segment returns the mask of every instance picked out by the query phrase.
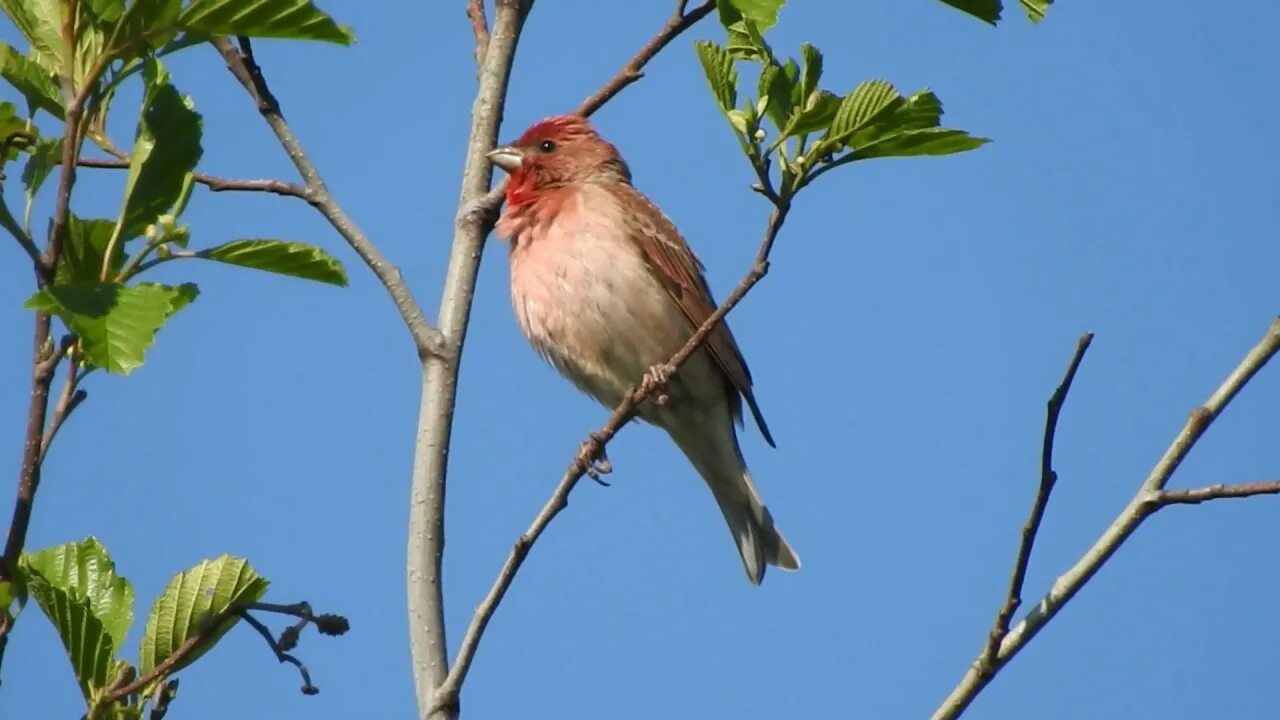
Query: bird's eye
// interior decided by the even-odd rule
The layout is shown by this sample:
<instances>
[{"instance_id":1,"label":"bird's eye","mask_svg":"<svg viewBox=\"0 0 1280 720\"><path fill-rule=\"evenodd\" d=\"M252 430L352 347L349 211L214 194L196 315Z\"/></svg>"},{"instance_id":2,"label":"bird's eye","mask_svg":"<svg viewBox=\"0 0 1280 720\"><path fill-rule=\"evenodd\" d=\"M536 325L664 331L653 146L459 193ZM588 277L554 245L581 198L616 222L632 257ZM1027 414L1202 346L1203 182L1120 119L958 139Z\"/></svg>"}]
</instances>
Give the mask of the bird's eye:
<instances>
[{"instance_id":1,"label":"bird's eye","mask_svg":"<svg viewBox=\"0 0 1280 720\"><path fill-rule=\"evenodd\" d=\"M539 145L540 151L544 153L550 153L554 151L557 147L555 142L551 140L543 140Z\"/></svg>"}]
</instances>

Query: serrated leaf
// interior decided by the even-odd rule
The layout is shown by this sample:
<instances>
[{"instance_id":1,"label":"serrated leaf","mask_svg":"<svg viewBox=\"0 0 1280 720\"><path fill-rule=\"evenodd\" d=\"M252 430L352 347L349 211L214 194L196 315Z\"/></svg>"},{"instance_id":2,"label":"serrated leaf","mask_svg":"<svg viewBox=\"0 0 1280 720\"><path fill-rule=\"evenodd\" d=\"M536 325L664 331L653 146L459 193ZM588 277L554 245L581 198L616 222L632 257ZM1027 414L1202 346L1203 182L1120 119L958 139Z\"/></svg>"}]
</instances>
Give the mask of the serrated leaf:
<instances>
[{"instance_id":1,"label":"serrated leaf","mask_svg":"<svg viewBox=\"0 0 1280 720\"><path fill-rule=\"evenodd\" d=\"M33 55L40 63L55 74L62 74L68 71L70 63L61 38L61 14L62 0L0 0L0 7L24 36L32 45Z\"/></svg>"},{"instance_id":2,"label":"serrated leaf","mask_svg":"<svg viewBox=\"0 0 1280 720\"><path fill-rule=\"evenodd\" d=\"M1020 3L1030 19L1033 23L1037 23L1044 19L1049 7L1053 2L1053 0L1020 0Z\"/></svg>"},{"instance_id":3,"label":"serrated leaf","mask_svg":"<svg viewBox=\"0 0 1280 720\"><path fill-rule=\"evenodd\" d=\"M55 166L59 165L62 148L62 139L47 139L43 138L38 140L32 150L22 173L22 181L26 190L26 195L29 201L34 197Z\"/></svg>"},{"instance_id":4,"label":"serrated leaf","mask_svg":"<svg viewBox=\"0 0 1280 720\"><path fill-rule=\"evenodd\" d=\"M63 544L25 555L24 564L29 572L38 574L42 581L87 599L95 616L102 621L116 647L122 645L133 618L134 591L127 579L116 574L115 565L104 546L93 536L79 542Z\"/></svg>"},{"instance_id":5,"label":"serrated leaf","mask_svg":"<svg viewBox=\"0 0 1280 720\"><path fill-rule=\"evenodd\" d=\"M844 143L848 147L857 148L885 138L898 133L939 127L943 113L942 103L934 93L926 89L917 92L910 97L895 105L891 112L883 113L872 122L845 138Z\"/></svg>"},{"instance_id":6,"label":"serrated leaf","mask_svg":"<svg viewBox=\"0 0 1280 720\"><path fill-rule=\"evenodd\" d=\"M257 601L265 593L269 583L255 572L245 559L225 555L213 560L206 560L173 578L162 595L155 602L149 615L140 648L140 672L145 675L175 652L193 634L204 631L205 639L172 668L174 672L188 665L214 645L240 619L235 615L223 618L216 628L206 629L206 625L234 604Z\"/></svg>"},{"instance_id":7,"label":"serrated leaf","mask_svg":"<svg viewBox=\"0 0 1280 720\"><path fill-rule=\"evenodd\" d=\"M85 283L65 286L54 285L39 291L26 302L25 307L55 314L80 338L84 360L91 366L104 368L111 372L126 375L143 364L145 352L153 344L155 334L168 318L195 299L199 288L189 283L174 287L151 283L127 287L113 283Z\"/></svg>"},{"instance_id":8,"label":"serrated leaf","mask_svg":"<svg viewBox=\"0 0 1280 720\"><path fill-rule=\"evenodd\" d=\"M696 50L713 93L723 112L727 113L735 108L737 101L737 85L738 77L733 58L725 49L710 41L701 40L695 43Z\"/></svg>"},{"instance_id":9,"label":"serrated leaf","mask_svg":"<svg viewBox=\"0 0 1280 720\"><path fill-rule=\"evenodd\" d=\"M23 55L7 43L0 43L0 75L24 96L31 110L42 109L59 119L63 119L65 114L56 78L39 64Z\"/></svg>"},{"instance_id":10,"label":"serrated leaf","mask_svg":"<svg viewBox=\"0 0 1280 720\"><path fill-rule=\"evenodd\" d=\"M942 2L994 26L1000 21L1002 10L1002 0L941 0Z\"/></svg>"},{"instance_id":11,"label":"serrated leaf","mask_svg":"<svg viewBox=\"0 0 1280 720\"><path fill-rule=\"evenodd\" d=\"M122 645L132 620L134 593L128 581L116 574L114 564L98 541L92 537L78 543L69 543L25 555L22 562L31 595L54 626L67 651L84 697L89 699L112 679L115 652Z\"/></svg>"},{"instance_id":12,"label":"serrated leaf","mask_svg":"<svg viewBox=\"0 0 1280 720\"><path fill-rule=\"evenodd\" d=\"M71 213L68 218L67 234L55 274L55 286L83 283L97 283L101 273L104 254L115 227L115 221L107 219L81 219ZM124 253L115 253L111 269L113 275L121 269L125 260Z\"/></svg>"},{"instance_id":13,"label":"serrated leaf","mask_svg":"<svg viewBox=\"0 0 1280 720\"><path fill-rule=\"evenodd\" d=\"M181 14L178 21L183 28L210 35L240 35L258 37L319 40L349 45L354 41L354 35L349 27L337 24L329 15L320 10L309 0L194 0Z\"/></svg>"},{"instance_id":14,"label":"serrated leaf","mask_svg":"<svg viewBox=\"0 0 1280 720\"><path fill-rule=\"evenodd\" d=\"M959 153L975 149L989 142L988 138L974 137L964 131L946 128L930 128L899 133L865 146L854 148L852 155L857 159L864 159L880 157L903 157L927 155L937 156Z\"/></svg>"},{"instance_id":15,"label":"serrated leaf","mask_svg":"<svg viewBox=\"0 0 1280 720\"><path fill-rule=\"evenodd\" d=\"M125 199L121 212L118 230L120 240L127 240L138 235L161 215L168 212L181 197L185 178L195 167L202 154L200 143L202 124L201 116L192 110L190 100L180 94L168 80L168 74L156 60L148 58L144 71L147 87L125 188Z\"/></svg>"},{"instance_id":16,"label":"serrated leaf","mask_svg":"<svg viewBox=\"0 0 1280 720\"><path fill-rule=\"evenodd\" d=\"M303 243L269 239L247 239L229 242L197 253L199 257L235 265L346 287L347 276L341 262L321 248Z\"/></svg>"},{"instance_id":17,"label":"serrated leaf","mask_svg":"<svg viewBox=\"0 0 1280 720\"><path fill-rule=\"evenodd\" d=\"M903 102L901 97L893 85L883 80L869 80L862 83L852 92L842 99L833 119L826 139L837 143L842 142L860 130L870 125L892 111Z\"/></svg>"}]
</instances>

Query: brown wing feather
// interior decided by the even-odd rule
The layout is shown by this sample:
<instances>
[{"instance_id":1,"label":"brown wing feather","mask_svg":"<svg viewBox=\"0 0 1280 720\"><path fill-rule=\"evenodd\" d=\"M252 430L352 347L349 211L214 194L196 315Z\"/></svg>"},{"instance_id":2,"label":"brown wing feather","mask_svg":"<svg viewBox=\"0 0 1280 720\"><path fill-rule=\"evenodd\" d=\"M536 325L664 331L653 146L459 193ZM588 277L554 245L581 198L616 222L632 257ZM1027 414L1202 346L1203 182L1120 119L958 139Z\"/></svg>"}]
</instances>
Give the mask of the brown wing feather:
<instances>
[{"instance_id":1,"label":"brown wing feather","mask_svg":"<svg viewBox=\"0 0 1280 720\"><path fill-rule=\"evenodd\" d=\"M657 206L629 185L623 185L616 190L624 206L635 211L627 215L636 224L632 238L694 328L700 327L713 313L717 306L703 273L704 268L674 225ZM741 403L736 395L745 399L763 436L771 447L775 444L752 391L752 379L744 358L726 322L722 320L709 335L706 346L736 393L730 403L734 419L741 424Z\"/></svg>"}]
</instances>

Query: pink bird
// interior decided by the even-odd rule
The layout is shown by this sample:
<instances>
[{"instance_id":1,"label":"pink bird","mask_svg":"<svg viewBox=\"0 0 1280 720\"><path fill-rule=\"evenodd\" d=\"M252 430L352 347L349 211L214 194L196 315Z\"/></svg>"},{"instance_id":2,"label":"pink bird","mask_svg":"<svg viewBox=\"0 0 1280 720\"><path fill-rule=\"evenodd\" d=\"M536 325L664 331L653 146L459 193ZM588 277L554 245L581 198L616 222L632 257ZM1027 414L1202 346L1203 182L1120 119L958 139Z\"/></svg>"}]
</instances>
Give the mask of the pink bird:
<instances>
[{"instance_id":1,"label":"pink bird","mask_svg":"<svg viewBox=\"0 0 1280 720\"><path fill-rule=\"evenodd\" d=\"M716 309L701 264L671 221L630 183L630 170L614 146L601 138L584 117L560 115L535 123L513 144L490 151L489 160L510 174L505 207L497 225L498 236L509 238L512 300L519 326L535 349L573 384L609 408L615 407L652 367L666 362ZM666 384L666 403L645 402L638 416L666 431L707 483L728 524L750 581L759 585L768 563L790 571L800 568L800 560L776 528L741 454L734 426L742 424L742 402L744 398L765 440L774 445L751 388L751 374L727 325L722 321L705 343Z\"/></svg>"}]
</instances>

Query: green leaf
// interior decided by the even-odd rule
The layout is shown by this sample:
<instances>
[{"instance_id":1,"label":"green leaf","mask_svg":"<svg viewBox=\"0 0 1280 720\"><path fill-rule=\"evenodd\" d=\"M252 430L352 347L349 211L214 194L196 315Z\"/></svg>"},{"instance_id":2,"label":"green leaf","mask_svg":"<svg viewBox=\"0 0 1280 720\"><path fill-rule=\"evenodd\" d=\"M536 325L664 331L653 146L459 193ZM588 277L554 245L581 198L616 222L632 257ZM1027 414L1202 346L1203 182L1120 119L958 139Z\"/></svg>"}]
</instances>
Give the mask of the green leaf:
<instances>
[{"instance_id":1,"label":"green leaf","mask_svg":"<svg viewBox=\"0 0 1280 720\"><path fill-rule=\"evenodd\" d=\"M892 84L882 80L871 80L862 82L853 92L843 98L836 112L825 140L835 143L843 142L855 133L879 119L902 103L902 98Z\"/></svg>"},{"instance_id":2,"label":"green leaf","mask_svg":"<svg viewBox=\"0 0 1280 720\"><path fill-rule=\"evenodd\" d=\"M0 165L5 161L15 159L21 149L25 148L31 141L31 135L27 130L27 121L17 114L17 109L13 103L0 101L0 143L3 143L4 151L4 157L0 159Z\"/></svg>"},{"instance_id":3,"label":"green leaf","mask_svg":"<svg viewBox=\"0 0 1280 720\"><path fill-rule=\"evenodd\" d=\"M803 63L803 75L800 89L801 97L808 99L819 90L819 84L823 70L823 55L817 48L807 43L802 43L801 48Z\"/></svg>"},{"instance_id":4,"label":"green leaf","mask_svg":"<svg viewBox=\"0 0 1280 720\"><path fill-rule=\"evenodd\" d=\"M738 78L733 58L725 49L710 41L700 40L695 43L696 50L713 93L723 112L727 113L735 108L737 101L737 86Z\"/></svg>"},{"instance_id":5,"label":"green leaf","mask_svg":"<svg viewBox=\"0 0 1280 720\"><path fill-rule=\"evenodd\" d=\"M83 3L98 21L102 23L113 23L119 19L124 9L124 0L83 0Z\"/></svg>"},{"instance_id":6,"label":"green leaf","mask_svg":"<svg viewBox=\"0 0 1280 720\"><path fill-rule=\"evenodd\" d=\"M784 129L794 110L794 97L798 95L796 85L798 70L793 60L783 66L772 64L765 67L760 76L759 83L759 96L768 98L766 113L779 130Z\"/></svg>"},{"instance_id":7,"label":"green leaf","mask_svg":"<svg viewBox=\"0 0 1280 720\"><path fill-rule=\"evenodd\" d=\"M995 26L1001 18L1002 6L1001 0L941 0L942 2L981 20ZM1023 0L1024 4L1029 0Z\"/></svg>"},{"instance_id":8,"label":"green leaf","mask_svg":"<svg viewBox=\"0 0 1280 720\"><path fill-rule=\"evenodd\" d=\"M743 18L753 23L761 33L766 32L777 24L779 9L785 4L785 0L728 0L731 5L740 13Z\"/></svg>"},{"instance_id":9,"label":"green leaf","mask_svg":"<svg viewBox=\"0 0 1280 720\"><path fill-rule=\"evenodd\" d=\"M62 150L62 143L61 138L55 139L40 138L32 150L22 174L22 181L26 189L26 195L29 202L36 195L54 167L58 167Z\"/></svg>"},{"instance_id":10,"label":"green leaf","mask_svg":"<svg viewBox=\"0 0 1280 720\"><path fill-rule=\"evenodd\" d=\"M116 574L114 564L96 539L92 537L78 543L69 543L25 555L23 561L29 589L37 604L53 624L64 644L85 698L89 699L112 679L115 651L122 645L132 621L134 594L129 582Z\"/></svg>"},{"instance_id":11,"label":"green leaf","mask_svg":"<svg viewBox=\"0 0 1280 720\"><path fill-rule=\"evenodd\" d=\"M198 294L198 287L189 283L174 287L151 283L127 287L112 283L84 283L80 284L47 287L33 295L24 305L29 308L56 314L81 340L84 360L91 366L104 368L111 372L126 375L143 364L145 352L154 341L155 334L168 318L191 302Z\"/></svg>"},{"instance_id":12,"label":"green leaf","mask_svg":"<svg viewBox=\"0 0 1280 720\"><path fill-rule=\"evenodd\" d=\"M24 96L32 113L37 109L44 110L59 119L65 118L60 91L55 77L38 63L24 56L7 43L0 43L0 75Z\"/></svg>"},{"instance_id":13,"label":"green leaf","mask_svg":"<svg viewBox=\"0 0 1280 720\"><path fill-rule=\"evenodd\" d=\"M1044 19L1049 7L1053 2L1053 0L1020 0L1020 3L1030 19L1033 23L1037 23Z\"/></svg>"},{"instance_id":14,"label":"green leaf","mask_svg":"<svg viewBox=\"0 0 1280 720\"><path fill-rule=\"evenodd\" d=\"M936 156L959 153L975 149L989 142L989 139L971 136L965 131L945 128L930 128L894 134L869 145L855 148L852 154L855 159L864 159L880 157L902 157L928 155Z\"/></svg>"},{"instance_id":15,"label":"green leaf","mask_svg":"<svg viewBox=\"0 0 1280 720\"><path fill-rule=\"evenodd\" d=\"M239 619L237 615L222 618L216 628L209 629L205 626L234 604L257 601L266 592L269 582L257 574L245 559L225 555L214 560L206 560L173 578L162 595L155 602L149 615L140 648L140 672L145 675L175 652L191 635L203 631L204 639L173 668L174 672L188 665L214 645Z\"/></svg>"},{"instance_id":16,"label":"green leaf","mask_svg":"<svg viewBox=\"0 0 1280 720\"><path fill-rule=\"evenodd\" d=\"M347 286L347 276L340 262L321 248L303 243L269 239L247 239L229 242L197 253L199 257L235 265L341 286Z\"/></svg>"},{"instance_id":17,"label":"green leaf","mask_svg":"<svg viewBox=\"0 0 1280 720\"><path fill-rule=\"evenodd\" d=\"M71 64L61 38L61 10L64 0L0 0L0 7L24 36L32 44L33 58L51 72L58 75L67 73Z\"/></svg>"},{"instance_id":18,"label":"green leaf","mask_svg":"<svg viewBox=\"0 0 1280 720\"><path fill-rule=\"evenodd\" d=\"M116 225L115 221L107 219L81 219L71 213L68 218L67 235L55 274L55 286L78 284L93 284L98 282L101 274L104 254ZM123 253L115 253L111 270L113 275L121 269L125 260Z\"/></svg>"},{"instance_id":19,"label":"green leaf","mask_svg":"<svg viewBox=\"0 0 1280 720\"><path fill-rule=\"evenodd\" d=\"M202 154L200 142L202 123L200 115L193 111L190 100L179 94L168 80L168 74L156 59L149 59L144 69L147 87L125 188L125 199L121 212L118 230L119 238L125 240L135 237L160 216L168 212L182 196L185 178L195 167Z\"/></svg>"},{"instance_id":20,"label":"green leaf","mask_svg":"<svg viewBox=\"0 0 1280 720\"><path fill-rule=\"evenodd\" d=\"M894 105L891 112L883 113L874 121L846 138L844 144L849 147L857 148L882 139L897 133L939 127L943 112L943 108L938 96L924 88L901 102Z\"/></svg>"},{"instance_id":21,"label":"green leaf","mask_svg":"<svg viewBox=\"0 0 1280 720\"><path fill-rule=\"evenodd\" d=\"M182 0L133 0L122 19L113 42L114 50L128 60L140 55L142 51L158 48L173 40L179 29L178 19L181 11Z\"/></svg>"},{"instance_id":22,"label":"green leaf","mask_svg":"<svg viewBox=\"0 0 1280 720\"><path fill-rule=\"evenodd\" d=\"M792 123L787 136L797 136L827 130L830 126L841 104L841 98L825 90L819 90L817 94L810 96L810 101Z\"/></svg>"},{"instance_id":23,"label":"green leaf","mask_svg":"<svg viewBox=\"0 0 1280 720\"><path fill-rule=\"evenodd\" d=\"M745 16L735 4L735 0L716 0L719 19L727 34L726 49L733 58L753 59L771 65L773 56L771 49L764 40L762 31L755 21Z\"/></svg>"},{"instance_id":24,"label":"green leaf","mask_svg":"<svg viewBox=\"0 0 1280 720\"><path fill-rule=\"evenodd\" d=\"M349 45L355 40L350 28L338 24L327 14L318 9L310 0L194 0L180 15L179 24L186 29L210 35L240 35L258 37L319 40Z\"/></svg>"}]
</instances>

